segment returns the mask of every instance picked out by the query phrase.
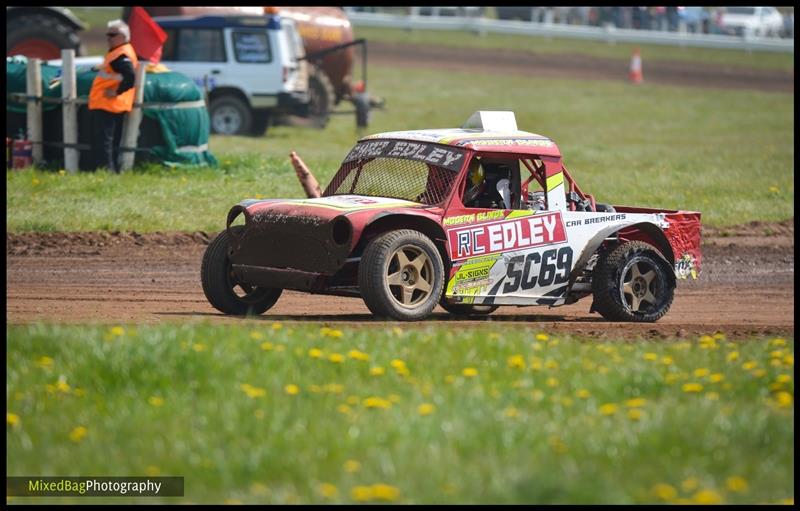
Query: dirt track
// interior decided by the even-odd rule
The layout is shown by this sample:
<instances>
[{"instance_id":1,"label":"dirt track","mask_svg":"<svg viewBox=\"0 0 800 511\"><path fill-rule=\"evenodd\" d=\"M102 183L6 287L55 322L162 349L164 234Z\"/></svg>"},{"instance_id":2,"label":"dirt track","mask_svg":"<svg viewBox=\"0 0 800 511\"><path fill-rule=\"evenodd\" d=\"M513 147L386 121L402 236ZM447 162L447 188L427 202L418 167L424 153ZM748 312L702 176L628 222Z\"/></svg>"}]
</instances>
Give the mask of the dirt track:
<instances>
[{"instance_id":1,"label":"dirt track","mask_svg":"<svg viewBox=\"0 0 800 511\"><path fill-rule=\"evenodd\" d=\"M427 68L456 71L494 73L501 77L503 73L534 77L618 80L627 81L629 63L623 60L595 57L573 54L537 54L519 50L501 49L471 49L410 44L398 45L370 40L368 49L370 62L377 64L405 68ZM733 89L748 89L775 92L794 92L794 72L679 61L647 60L643 54L643 71L646 82L658 84Z\"/></svg>"},{"instance_id":2,"label":"dirt track","mask_svg":"<svg viewBox=\"0 0 800 511\"><path fill-rule=\"evenodd\" d=\"M191 319L209 319L215 321L243 321L219 314L206 301L199 283L200 263L208 234L54 233L50 234L7 234L7 318L10 323L27 323L41 321L61 323L180 322ZM672 309L660 322L646 325L610 323L589 312L589 298L566 307L503 307L486 319L457 321L438 307L431 321L455 321L479 324L488 321L536 324L545 330L607 336L681 337L721 331L733 337L755 333L793 335L794 280L793 221L770 225L754 224L726 233L706 231L704 235L704 269L700 280L679 285ZM374 320L360 299L332 297L285 292L275 307L261 318L265 321L308 321L334 323L384 324Z\"/></svg>"}]
</instances>

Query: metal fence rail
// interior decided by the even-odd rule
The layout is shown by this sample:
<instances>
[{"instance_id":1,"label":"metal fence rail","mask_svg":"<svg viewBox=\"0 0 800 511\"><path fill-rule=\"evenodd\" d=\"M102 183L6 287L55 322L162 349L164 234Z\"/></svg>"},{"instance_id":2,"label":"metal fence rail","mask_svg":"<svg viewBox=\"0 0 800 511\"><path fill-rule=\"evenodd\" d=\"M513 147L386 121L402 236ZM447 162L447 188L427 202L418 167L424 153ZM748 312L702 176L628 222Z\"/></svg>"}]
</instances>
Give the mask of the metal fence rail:
<instances>
[{"instance_id":1,"label":"metal fence rail","mask_svg":"<svg viewBox=\"0 0 800 511\"><path fill-rule=\"evenodd\" d=\"M648 44L689 47L743 50L749 52L756 51L794 53L794 40L685 33L675 32L622 29L611 26L599 27L489 19L480 17L444 17L384 14L380 13L348 12L348 16L354 26L382 27L421 30L436 30L469 31L480 34L495 33L561 38L581 39L605 42L609 44L622 43Z\"/></svg>"}]
</instances>

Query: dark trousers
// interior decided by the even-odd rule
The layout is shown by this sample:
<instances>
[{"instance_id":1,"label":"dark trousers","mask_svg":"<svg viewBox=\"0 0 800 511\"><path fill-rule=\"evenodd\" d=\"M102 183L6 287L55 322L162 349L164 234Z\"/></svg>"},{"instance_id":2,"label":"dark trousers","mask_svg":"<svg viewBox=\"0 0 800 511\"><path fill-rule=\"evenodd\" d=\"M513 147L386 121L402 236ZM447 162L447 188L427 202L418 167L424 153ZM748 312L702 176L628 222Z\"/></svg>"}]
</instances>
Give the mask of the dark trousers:
<instances>
[{"instance_id":1,"label":"dark trousers","mask_svg":"<svg viewBox=\"0 0 800 511\"><path fill-rule=\"evenodd\" d=\"M91 110L93 117L93 129L92 150L96 167L105 167L119 174L120 169L119 164L119 149L121 142L122 130L125 113L113 113L103 110Z\"/></svg>"}]
</instances>

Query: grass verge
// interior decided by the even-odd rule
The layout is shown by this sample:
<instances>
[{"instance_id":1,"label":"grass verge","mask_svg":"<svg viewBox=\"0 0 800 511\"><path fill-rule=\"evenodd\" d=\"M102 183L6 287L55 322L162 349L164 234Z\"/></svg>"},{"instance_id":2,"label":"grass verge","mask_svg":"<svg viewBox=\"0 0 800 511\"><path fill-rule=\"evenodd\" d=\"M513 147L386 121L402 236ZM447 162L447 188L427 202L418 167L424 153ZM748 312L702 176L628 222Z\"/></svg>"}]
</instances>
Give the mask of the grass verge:
<instances>
[{"instance_id":1,"label":"grass verge","mask_svg":"<svg viewBox=\"0 0 800 511\"><path fill-rule=\"evenodd\" d=\"M436 327L318 328L308 324L211 325L82 327L36 325L7 327L7 471L9 475L184 475L187 502L230 502L312 503L340 502L459 503L778 503L793 498L793 339L726 340L722 333L685 341L600 341L548 335L533 328L509 328L501 335L490 327L456 331Z\"/></svg>"}]
</instances>

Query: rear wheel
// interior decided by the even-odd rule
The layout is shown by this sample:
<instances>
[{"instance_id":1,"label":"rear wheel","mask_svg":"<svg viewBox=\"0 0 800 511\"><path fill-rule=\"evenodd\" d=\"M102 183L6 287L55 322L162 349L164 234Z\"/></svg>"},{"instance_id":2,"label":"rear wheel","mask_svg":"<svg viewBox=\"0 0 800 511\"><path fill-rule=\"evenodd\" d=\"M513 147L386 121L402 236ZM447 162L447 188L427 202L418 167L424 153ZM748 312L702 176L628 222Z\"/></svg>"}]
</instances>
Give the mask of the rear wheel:
<instances>
[{"instance_id":1,"label":"rear wheel","mask_svg":"<svg viewBox=\"0 0 800 511\"><path fill-rule=\"evenodd\" d=\"M411 230L400 230L389 232L375 238L367 245L359 265L358 281L360 290L366 305L374 315L407 321L423 319L429 315L436 305L443 289L444 275L442 259L434 243L420 232Z\"/></svg>"},{"instance_id":2,"label":"rear wheel","mask_svg":"<svg viewBox=\"0 0 800 511\"><path fill-rule=\"evenodd\" d=\"M204 255L201 268L201 280L204 293L211 305L221 312L232 315L261 314L273 306L281 295L283 289L257 287L239 281L233 272L229 256L231 247L228 232L223 230L208 246ZM238 225L234 230L242 229Z\"/></svg>"},{"instance_id":3,"label":"rear wheel","mask_svg":"<svg viewBox=\"0 0 800 511\"><path fill-rule=\"evenodd\" d=\"M593 308L606 319L612 321L643 322L654 322L661 318L669 309L674 297L675 279L667 262L652 245L638 241L632 241L620 245L604 256L600 258L593 272L592 285L594 301Z\"/></svg>"}]
</instances>

